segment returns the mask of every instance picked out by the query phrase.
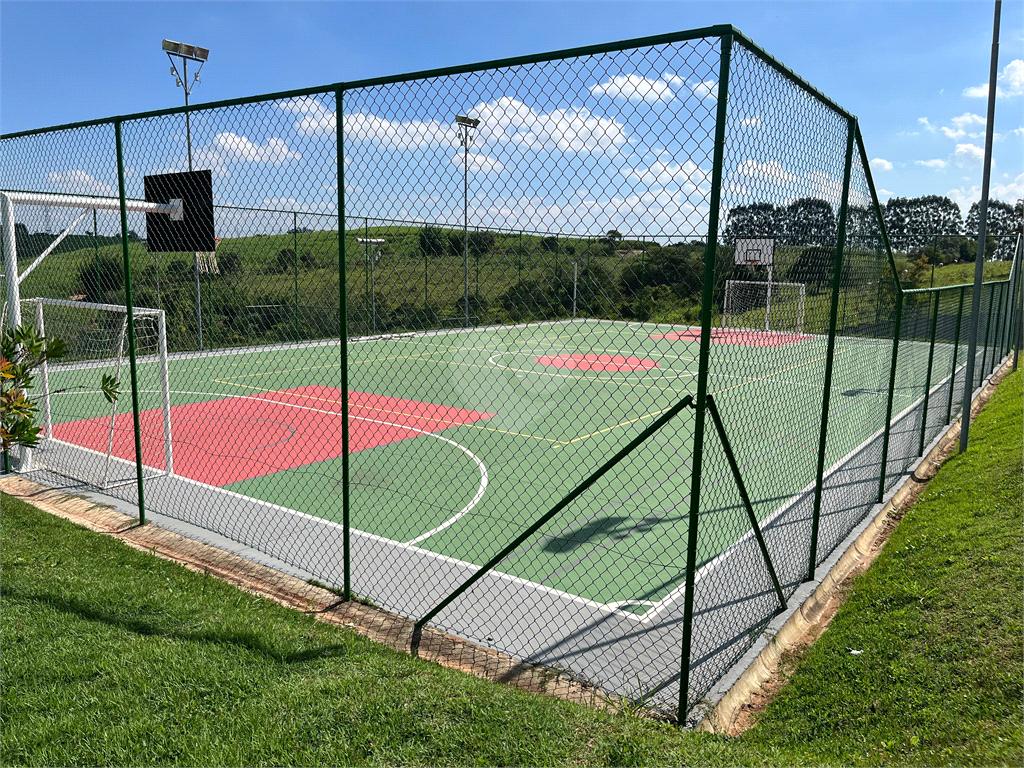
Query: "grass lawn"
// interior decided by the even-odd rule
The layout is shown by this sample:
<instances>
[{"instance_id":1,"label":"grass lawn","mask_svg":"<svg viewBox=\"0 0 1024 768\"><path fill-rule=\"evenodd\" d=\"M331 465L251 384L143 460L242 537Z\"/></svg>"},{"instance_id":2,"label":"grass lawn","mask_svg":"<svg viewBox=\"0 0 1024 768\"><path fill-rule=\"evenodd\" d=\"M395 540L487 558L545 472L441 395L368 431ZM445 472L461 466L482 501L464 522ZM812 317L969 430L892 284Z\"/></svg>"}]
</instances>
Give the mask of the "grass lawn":
<instances>
[{"instance_id":1,"label":"grass lawn","mask_svg":"<svg viewBox=\"0 0 1024 768\"><path fill-rule=\"evenodd\" d=\"M0 751L5 765L144 764L214 765L315 764L655 764L1020 765L1022 761L1022 632L1022 380L1020 372L1005 380L972 429L972 450L949 461L906 517L870 571L859 579L829 629L796 665L790 682L763 714L758 725L738 739L696 733L494 685L382 647L343 628L333 627L59 520L5 496L0 514L0 644Z\"/></svg>"}]
</instances>

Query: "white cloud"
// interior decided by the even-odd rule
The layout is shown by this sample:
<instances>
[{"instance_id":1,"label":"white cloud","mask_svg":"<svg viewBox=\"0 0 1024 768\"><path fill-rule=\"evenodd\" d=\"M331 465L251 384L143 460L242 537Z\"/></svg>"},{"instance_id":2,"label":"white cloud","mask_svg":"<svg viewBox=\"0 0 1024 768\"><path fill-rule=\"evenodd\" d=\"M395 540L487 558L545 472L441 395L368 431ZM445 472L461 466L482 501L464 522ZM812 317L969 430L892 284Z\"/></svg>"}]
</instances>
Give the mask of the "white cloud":
<instances>
[{"instance_id":1,"label":"white cloud","mask_svg":"<svg viewBox=\"0 0 1024 768\"><path fill-rule=\"evenodd\" d=\"M549 113L538 112L521 101L511 97L503 97L494 101L483 103L469 110L467 114L482 121L474 137L477 145L492 143L507 144L526 149L569 152L612 153L628 139L625 127L614 119L597 116L585 108L555 110ZM347 141L372 143L396 150L409 150L456 144L457 139L455 124L436 121L397 121L363 113L345 115L343 127ZM311 99L296 99L282 104L282 108L300 115L295 127L300 133L313 134L335 131L335 115L318 101Z\"/></svg>"},{"instance_id":2,"label":"white cloud","mask_svg":"<svg viewBox=\"0 0 1024 768\"><path fill-rule=\"evenodd\" d=\"M652 80L636 74L612 76L607 82L592 86L589 91L596 96L604 95L614 98L621 98L636 102L658 103L672 101L675 95L669 83L662 80Z\"/></svg>"},{"instance_id":3,"label":"white cloud","mask_svg":"<svg viewBox=\"0 0 1024 768\"><path fill-rule=\"evenodd\" d=\"M984 158L984 152L983 148L972 144L957 144L954 154L955 161L961 167L977 167L983 164Z\"/></svg>"},{"instance_id":4,"label":"white cloud","mask_svg":"<svg viewBox=\"0 0 1024 768\"><path fill-rule=\"evenodd\" d=\"M990 199L996 199L1011 203L1020 198L1024 198L1024 172L1005 184L994 183L990 187ZM981 187L976 185L969 187L964 187L953 189L947 192L947 196L959 205L965 213L973 203L980 201L981 193Z\"/></svg>"},{"instance_id":5,"label":"white cloud","mask_svg":"<svg viewBox=\"0 0 1024 768\"><path fill-rule=\"evenodd\" d=\"M893 164L888 160L880 158L875 158L869 161L872 169L880 171L889 171L893 170Z\"/></svg>"},{"instance_id":6,"label":"white cloud","mask_svg":"<svg viewBox=\"0 0 1024 768\"><path fill-rule=\"evenodd\" d=\"M690 86L692 91L697 97L702 99L711 98L717 98L717 89L718 85L717 81L712 81L708 81L698 82Z\"/></svg>"},{"instance_id":7,"label":"white cloud","mask_svg":"<svg viewBox=\"0 0 1024 768\"><path fill-rule=\"evenodd\" d=\"M1006 65L997 78L996 98L1004 98L1018 96L1024 93L1024 60L1016 59ZM985 83L981 85L965 88L962 95L968 98L987 98L989 93L989 84Z\"/></svg>"},{"instance_id":8,"label":"white cloud","mask_svg":"<svg viewBox=\"0 0 1024 768\"><path fill-rule=\"evenodd\" d=\"M746 119L742 119L738 121L741 125L749 127L755 127L761 124L762 120L759 116L757 116L750 118Z\"/></svg>"},{"instance_id":9,"label":"white cloud","mask_svg":"<svg viewBox=\"0 0 1024 768\"><path fill-rule=\"evenodd\" d=\"M984 127L986 123L985 118L969 112L965 112L964 114L957 117L952 118L953 128L944 126L940 129L946 137L953 139L963 138L966 135L976 138L982 134L976 133L969 133L967 129L977 126Z\"/></svg>"},{"instance_id":10,"label":"white cloud","mask_svg":"<svg viewBox=\"0 0 1024 768\"><path fill-rule=\"evenodd\" d=\"M61 172L49 172L46 177L48 182L62 193L101 196L113 196L117 194L114 188L80 169L71 169Z\"/></svg>"},{"instance_id":11,"label":"white cloud","mask_svg":"<svg viewBox=\"0 0 1024 768\"><path fill-rule=\"evenodd\" d=\"M675 86L681 86L685 84L685 79L675 74L669 73L667 72L662 75L665 81Z\"/></svg>"},{"instance_id":12,"label":"white cloud","mask_svg":"<svg viewBox=\"0 0 1024 768\"><path fill-rule=\"evenodd\" d=\"M638 181L647 186L660 186L677 185L689 192L700 190L707 190L710 182L711 171L700 167L692 161L688 160L681 164L658 162L653 163L650 167L630 170L625 173L626 177Z\"/></svg>"},{"instance_id":13,"label":"white cloud","mask_svg":"<svg viewBox=\"0 0 1024 768\"><path fill-rule=\"evenodd\" d=\"M915 164L925 167L932 168L938 170L945 168L947 161L940 159L930 159L932 160L920 161L922 160L915 161Z\"/></svg>"},{"instance_id":14,"label":"white cloud","mask_svg":"<svg viewBox=\"0 0 1024 768\"><path fill-rule=\"evenodd\" d=\"M224 132L216 135L210 145L204 149L214 152L220 157L229 162L243 162L266 163L277 165L291 161L302 160L301 154L290 150L285 141L279 138L269 138L265 144L259 145L247 138L230 132Z\"/></svg>"},{"instance_id":15,"label":"white cloud","mask_svg":"<svg viewBox=\"0 0 1024 768\"><path fill-rule=\"evenodd\" d=\"M879 188L877 190L877 194L882 197L891 197L894 193L890 191L885 189Z\"/></svg>"},{"instance_id":16,"label":"white cloud","mask_svg":"<svg viewBox=\"0 0 1024 768\"><path fill-rule=\"evenodd\" d=\"M265 144L260 145L243 136L228 132L216 134L211 142L194 150L193 155L194 162L197 166L210 169L215 175L222 176L228 174L228 164L245 162L278 165L302 159L302 155L289 149L286 142L279 138L269 138Z\"/></svg>"},{"instance_id":17,"label":"white cloud","mask_svg":"<svg viewBox=\"0 0 1024 768\"><path fill-rule=\"evenodd\" d=\"M962 129L977 125L983 127L986 123L986 119L976 114L965 112L964 114L957 117L952 118L951 121L956 127Z\"/></svg>"},{"instance_id":18,"label":"white cloud","mask_svg":"<svg viewBox=\"0 0 1024 768\"><path fill-rule=\"evenodd\" d=\"M503 164L496 160L481 154L469 153L467 159L461 154L451 157L451 163L461 166L468 160L468 167L471 171L483 173L498 173L505 169Z\"/></svg>"},{"instance_id":19,"label":"white cloud","mask_svg":"<svg viewBox=\"0 0 1024 768\"><path fill-rule=\"evenodd\" d=\"M795 174L786 170L778 161L770 161L763 163L750 159L739 164L734 172L732 177L753 180L767 180L778 183L789 183L798 178Z\"/></svg>"},{"instance_id":20,"label":"white cloud","mask_svg":"<svg viewBox=\"0 0 1024 768\"><path fill-rule=\"evenodd\" d=\"M932 133L936 133L936 127L932 125L927 117L919 117L917 122L925 127L926 130Z\"/></svg>"}]
</instances>

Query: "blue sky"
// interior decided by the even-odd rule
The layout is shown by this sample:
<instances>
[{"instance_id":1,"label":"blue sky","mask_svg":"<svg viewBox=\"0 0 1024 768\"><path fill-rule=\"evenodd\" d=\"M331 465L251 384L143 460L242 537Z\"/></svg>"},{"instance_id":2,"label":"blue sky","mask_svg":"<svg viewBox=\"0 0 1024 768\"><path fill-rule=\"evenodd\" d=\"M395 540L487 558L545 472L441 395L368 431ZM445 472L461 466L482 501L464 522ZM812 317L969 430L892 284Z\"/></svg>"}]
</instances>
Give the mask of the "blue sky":
<instances>
[{"instance_id":1,"label":"blue sky","mask_svg":"<svg viewBox=\"0 0 1024 768\"><path fill-rule=\"evenodd\" d=\"M0 17L0 130L7 132L177 105L182 100L159 44L164 37L208 47L212 54L192 97L195 103L578 46L730 22L858 117L881 197L947 194L965 209L979 196L986 102L983 93L988 74L992 12L991 2L790 2L530 3L142 2L48 3L7 1ZM1024 3L1004 1L992 196L1010 201L1024 195Z\"/></svg>"}]
</instances>

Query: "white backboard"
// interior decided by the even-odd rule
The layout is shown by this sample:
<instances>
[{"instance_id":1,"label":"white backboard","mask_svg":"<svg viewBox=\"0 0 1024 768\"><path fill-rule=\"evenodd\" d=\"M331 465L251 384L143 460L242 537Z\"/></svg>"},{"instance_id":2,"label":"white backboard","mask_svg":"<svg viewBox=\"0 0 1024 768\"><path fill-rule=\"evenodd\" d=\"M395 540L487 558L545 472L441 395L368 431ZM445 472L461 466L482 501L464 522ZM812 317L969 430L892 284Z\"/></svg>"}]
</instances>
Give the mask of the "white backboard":
<instances>
[{"instance_id":1,"label":"white backboard","mask_svg":"<svg viewBox=\"0 0 1024 768\"><path fill-rule=\"evenodd\" d=\"M774 257L775 242L773 238L766 238L762 239L737 239L735 244L734 263L739 264L773 265Z\"/></svg>"}]
</instances>

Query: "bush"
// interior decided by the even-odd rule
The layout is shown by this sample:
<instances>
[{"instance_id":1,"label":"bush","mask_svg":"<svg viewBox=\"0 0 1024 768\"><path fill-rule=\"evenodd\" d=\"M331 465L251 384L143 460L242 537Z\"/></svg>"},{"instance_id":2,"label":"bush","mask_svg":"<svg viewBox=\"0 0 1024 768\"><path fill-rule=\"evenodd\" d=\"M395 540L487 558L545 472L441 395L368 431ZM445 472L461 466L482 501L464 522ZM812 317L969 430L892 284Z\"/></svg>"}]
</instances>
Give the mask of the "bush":
<instances>
[{"instance_id":1,"label":"bush","mask_svg":"<svg viewBox=\"0 0 1024 768\"><path fill-rule=\"evenodd\" d=\"M91 260L79 269L78 282L80 290L85 296L86 301L97 303L110 302L110 293L122 290L125 285L124 281L123 264L121 260L111 256L103 256L96 260Z\"/></svg>"}]
</instances>

